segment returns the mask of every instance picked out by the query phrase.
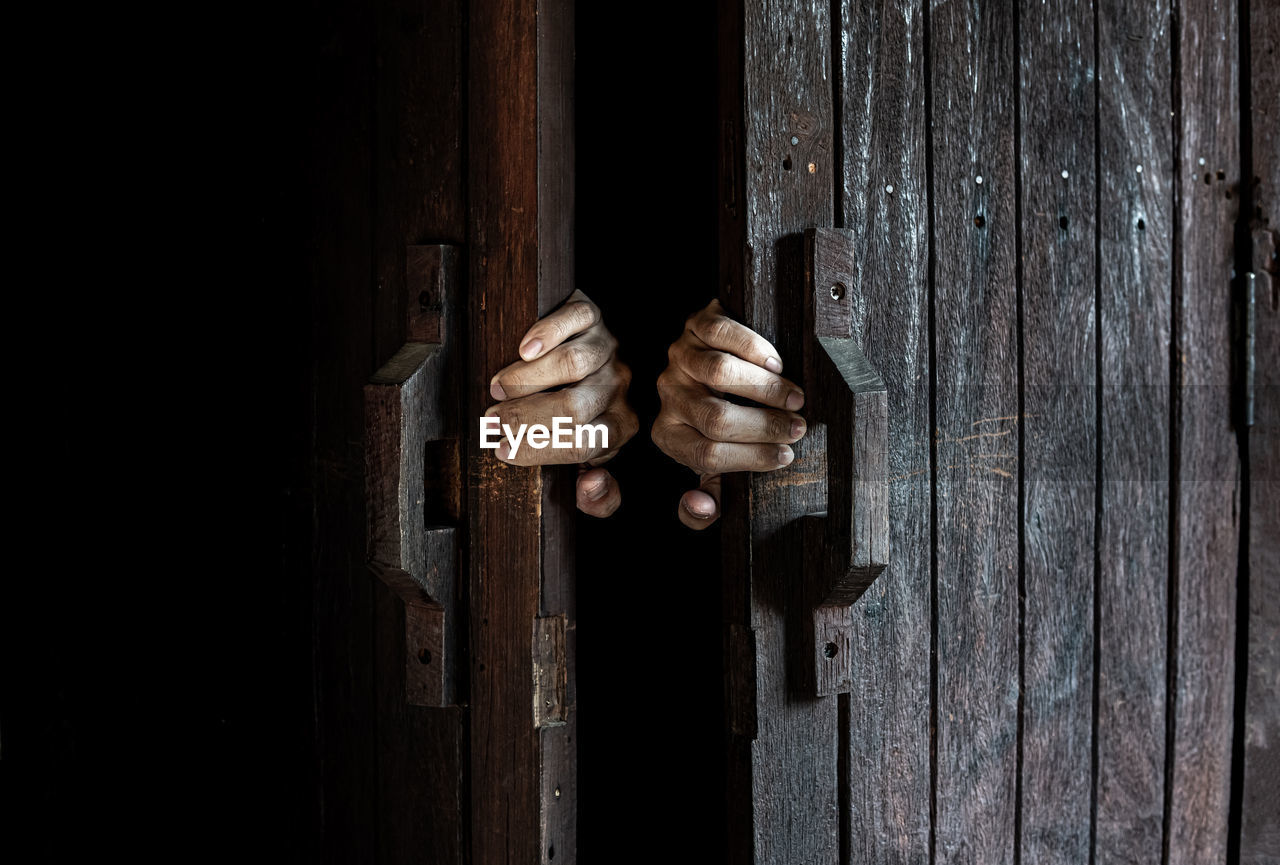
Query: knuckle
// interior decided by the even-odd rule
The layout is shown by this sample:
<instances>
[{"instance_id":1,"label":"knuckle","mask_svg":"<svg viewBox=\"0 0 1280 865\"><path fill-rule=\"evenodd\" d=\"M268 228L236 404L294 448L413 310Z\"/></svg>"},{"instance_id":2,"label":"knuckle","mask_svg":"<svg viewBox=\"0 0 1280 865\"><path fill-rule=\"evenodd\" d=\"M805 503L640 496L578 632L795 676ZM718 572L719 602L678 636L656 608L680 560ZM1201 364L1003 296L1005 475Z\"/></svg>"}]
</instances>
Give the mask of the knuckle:
<instances>
[{"instance_id":1,"label":"knuckle","mask_svg":"<svg viewBox=\"0 0 1280 865\"><path fill-rule=\"evenodd\" d=\"M786 439L790 438L790 419L770 413L767 424L767 430L771 438L778 439Z\"/></svg>"},{"instance_id":2,"label":"knuckle","mask_svg":"<svg viewBox=\"0 0 1280 865\"><path fill-rule=\"evenodd\" d=\"M721 353L710 354L704 362L705 383L709 384L718 389L722 390L724 385L729 384L732 373L732 365L728 356Z\"/></svg>"},{"instance_id":3,"label":"knuckle","mask_svg":"<svg viewBox=\"0 0 1280 865\"><path fill-rule=\"evenodd\" d=\"M639 432L639 420L637 414L628 406L621 417L620 428L620 437L619 444L624 443L632 439Z\"/></svg>"},{"instance_id":4,"label":"knuckle","mask_svg":"<svg viewBox=\"0 0 1280 865\"><path fill-rule=\"evenodd\" d=\"M574 334L590 328L599 320L598 311L594 305L588 301L576 301L566 305L563 309L563 314L558 321L558 327L561 337L565 338Z\"/></svg>"},{"instance_id":5,"label":"knuckle","mask_svg":"<svg viewBox=\"0 0 1280 865\"><path fill-rule=\"evenodd\" d=\"M728 438L730 422L729 412L726 406L715 402L705 404L702 410L702 428L705 435L711 439L722 441Z\"/></svg>"},{"instance_id":6,"label":"knuckle","mask_svg":"<svg viewBox=\"0 0 1280 865\"><path fill-rule=\"evenodd\" d=\"M589 372L590 362L589 350L584 345L572 344L564 347L561 362L562 371L565 375L573 380L579 380Z\"/></svg>"},{"instance_id":7,"label":"knuckle","mask_svg":"<svg viewBox=\"0 0 1280 865\"><path fill-rule=\"evenodd\" d=\"M691 467L700 472L713 472L718 471L723 458L723 446L719 443L706 438L699 438L692 447L692 455L693 463Z\"/></svg>"},{"instance_id":8,"label":"knuckle","mask_svg":"<svg viewBox=\"0 0 1280 865\"><path fill-rule=\"evenodd\" d=\"M733 322L725 316L716 315L705 325L706 341L721 345L729 343L732 339L734 334Z\"/></svg>"}]
</instances>

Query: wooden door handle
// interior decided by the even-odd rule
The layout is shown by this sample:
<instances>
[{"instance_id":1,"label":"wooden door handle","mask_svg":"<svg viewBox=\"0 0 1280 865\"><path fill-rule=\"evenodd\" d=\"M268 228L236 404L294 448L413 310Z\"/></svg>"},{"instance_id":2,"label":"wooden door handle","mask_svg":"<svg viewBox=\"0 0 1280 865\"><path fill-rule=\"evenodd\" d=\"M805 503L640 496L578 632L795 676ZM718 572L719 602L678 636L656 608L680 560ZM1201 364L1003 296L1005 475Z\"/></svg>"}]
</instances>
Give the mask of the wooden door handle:
<instances>
[{"instance_id":1,"label":"wooden door handle","mask_svg":"<svg viewBox=\"0 0 1280 865\"><path fill-rule=\"evenodd\" d=\"M409 246L406 256L406 342L364 387L366 480L369 568L404 602L406 701L418 706L448 706L454 703L458 648L456 631L459 563L456 527L460 514L459 414L456 365L463 362L449 327L456 297L458 255L455 246Z\"/></svg>"},{"instance_id":2,"label":"wooden door handle","mask_svg":"<svg viewBox=\"0 0 1280 865\"><path fill-rule=\"evenodd\" d=\"M818 603L813 616L813 656L815 688L819 696L848 692L852 683L852 661L850 649L851 607L887 565L889 559L888 402L886 384L864 354L861 337L854 332L854 312L865 299L852 296L856 281L854 237L849 230L818 228L805 232L805 273L806 325L813 338L806 343L805 367L812 382L811 410L826 427L828 512L812 516L809 528L817 554Z\"/></svg>"}]
</instances>

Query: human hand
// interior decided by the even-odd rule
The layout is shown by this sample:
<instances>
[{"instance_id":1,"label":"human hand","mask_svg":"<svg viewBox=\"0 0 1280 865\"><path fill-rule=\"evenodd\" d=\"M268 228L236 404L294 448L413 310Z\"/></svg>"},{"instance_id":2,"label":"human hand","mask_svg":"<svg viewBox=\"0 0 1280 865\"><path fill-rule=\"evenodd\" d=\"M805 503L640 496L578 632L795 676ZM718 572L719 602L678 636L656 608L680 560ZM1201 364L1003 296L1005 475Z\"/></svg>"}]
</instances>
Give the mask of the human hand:
<instances>
[{"instance_id":1,"label":"human hand","mask_svg":"<svg viewBox=\"0 0 1280 865\"><path fill-rule=\"evenodd\" d=\"M517 446L513 457L510 443L505 438L494 453L505 462L522 466L581 463L576 489L577 507L595 517L609 517L622 503L617 482L602 466L638 431L638 420L625 398L631 378L631 370L616 357L617 341L604 325L600 309L578 290L562 306L534 324L521 340L519 354L522 359L502 369L491 380L490 393L497 402L485 412L513 430L537 424L553 429L555 417L571 417L573 425L605 425L608 447L602 437L575 439L573 447L534 447L527 444Z\"/></svg>"},{"instance_id":2,"label":"human hand","mask_svg":"<svg viewBox=\"0 0 1280 865\"><path fill-rule=\"evenodd\" d=\"M717 299L689 318L679 339L668 348L669 364L657 381L662 407L652 429L652 439L664 453L700 474L699 488L683 494L677 514L684 525L701 530L713 524L720 515L721 474L736 471L769 471L789 465L795 456L789 445L803 437L808 426L796 411L804 405L804 395L800 387L781 376L782 365L775 347L753 330L727 317ZM739 405L722 398L726 394L745 397L765 407Z\"/></svg>"}]
</instances>

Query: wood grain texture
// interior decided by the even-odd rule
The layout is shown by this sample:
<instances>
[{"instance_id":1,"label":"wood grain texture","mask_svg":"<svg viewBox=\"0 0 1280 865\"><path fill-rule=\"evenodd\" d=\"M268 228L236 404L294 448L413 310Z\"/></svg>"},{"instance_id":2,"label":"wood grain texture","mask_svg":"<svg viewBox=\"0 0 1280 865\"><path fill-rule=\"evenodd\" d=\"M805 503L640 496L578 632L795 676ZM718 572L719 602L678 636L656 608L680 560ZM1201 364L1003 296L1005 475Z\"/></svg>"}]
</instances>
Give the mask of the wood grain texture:
<instances>
[{"instance_id":1,"label":"wood grain texture","mask_svg":"<svg viewBox=\"0 0 1280 865\"><path fill-rule=\"evenodd\" d=\"M465 669L458 669L466 632L455 602L466 598L460 580L466 529L460 526L457 443L464 430L457 392L466 361L453 252L438 245L466 241L462 140L463 11L462 0L433 0L429 5L402 0L385 0L373 5L374 130L371 179L374 190L372 326L374 360L381 365L402 352L422 351L404 343L423 339L434 346L409 397L417 420L404 433L404 466L414 466L411 486L402 490L401 503L413 513L412 548L400 566L445 610L441 652L409 642L416 634L410 609L380 586L376 594L374 646L376 672L378 861L388 863L463 862L466 855L465 785L467 712L463 709L424 708L405 701L405 687L426 669L439 677L438 705L465 699ZM429 664L419 660L424 650L431 653ZM448 527L432 532L426 524Z\"/></svg>"},{"instance_id":2,"label":"wood grain texture","mask_svg":"<svg viewBox=\"0 0 1280 865\"><path fill-rule=\"evenodd\" d=\"M318 786L314 808L319 817L317 847L324 863L370 865L375 859L376 743L372 646L374 581L367 572L362 439L363 423L362 386L378 364L371 352L372 311L368 277L372 271L373 196L369 181L373 146L373 70L371 45L374 24L369 8L337 0L319 4L308 19L314 29L310 74L316 83L308 113L312 145L306 189L310 191L311 290L316 311L309 354L313 361L311 428L315 435L311 481L314 502L312 622Z\"/></svg>"},{"instance_id":3,"label":"wood grain texture","mask_svg":"<svg viewBox=\"0 0 1280 865\"><path fill-rule=\"evenodd\" d=\"M472 547L471 578L472 672L472 861L477 865L510 861L570 863L576 861L572 664L565 670L569 720L565 725L537 729L534 710L535 621L540 614L564 614L572 599L571 510L557 471L506 466L472 444L468 470L471 537L485 539ZM486 384L493 372L512 362L521 337L536 320L572 293L572 38L573 4L567 0L483 0L471 4L469 14L469 132L471 380L468 416L479 417L490 402ZM573 654L572 625L566 627L566 653Z\"/></svg>"},{"instance_id":4,"label":"wood grain texture","mask_svg":"<svg viewBox=\"0 0 1280 865\"><path fill-rule=\"evenodd\" d=\"M576 643L575 466L554 466L542 470L542 544L540 614L564 621L557 675L562 688L560 705L555 707L557 723L541 728L538 797L540 862L577 865L577 726L575 664ZM548 314L575 291L575 191L577 178L575 150L575 0L537 0L537 81L538 315Z\"/></svg>"},{"instance_id":5,"label":"wood grain texture","mask_svg":"<svg viewBox=\"0 0 1280 865\"><path fill-rule=\"evenodd\" d=\"M1018 721L1018 378L1015 261L1015 100L1013 9L1006 3L959 4L932 3L931 18L934 189L936 413L937 603L936 862L991 865L1013 862Z\"/></svg>"},{"instance_id":6,"label":"wood grain texture","mask_svg":"<svg viewBox=\"0 0 1280 865\"><path fill-rule=\"evenodd\" d=\"M839 858L837 769L838 735L836 698L809 698L810 638L819 580L805 567L802 517L824 508L825 430L816 423L795 447L796 460L785 469L734 480L725 491L726 517L724 523L726 624L754 629L757 736L748 749L731 746L729 778L731 789L748 781L751 801L730 802L730 862L835 864ZM834 187L830 4L807 0L760 3L722 3L722 73L742 85L724 92L724 127L734 148L722 176L743 178L742 196L722 194L721 250L722 301L735 316L777 346L786 375L801 381L803 333L803 230L832 224Z\"/></svg>"},{"instance_id":7,"label":"wood grain texture","mask_svg":"<svg viewBox=\"0 0 1280 865\"><path fill-rule=\"evenodd\" d=\"M1021 830L1021 860L1039 865L1082 863L1089 860L1092 813L1094 543L1097 439L1096 434L1095 88L1093 8L1087 0L1022 0L1019 17L1019 54L1023 381L1023 574Z\"/></svg>"},{"instance_id":8,"label":"wood grain texture","mask_svg":"<svg viewBox=\"0 0 1280 865\"><path fill-rule=\"evenodd\" d=\"M1177 424L1175 497L1174 586L1176 656L1172 755L1168 825L1168 865L1188 865L1219 859L1226 848L1233 726L1236 589L1239 549L1239 479L1238 447L1233 427L1231 338L1234 226L1240 196L1231 193L1239 171L1236 4L1212 0L1182 8L1179 20L1176 109L1180 120L1175 315Z\"/></svg>"},{"instance_id":9,"label":"wood grain texture","mask_svg":"<svg viewBox=\"0 0 1280 865\"><path fill-rule=\"evenodd\" d=\"M861 303L854 313L854 330L887 386L889 417L888 461L891 560L882 574L853 608L851 641L855 667L843 739L848 768L847 807L841 815L850 863L907 865L928 860L930 800L930 493L929 242L924 7L912 0L883 0L871 3L840 3L837 45L838 102L835 108L841 136L837 224L853 231L855 272L849 294Z\"/></svg>"},{"instance_id":10,"label":"wood grain texture","mask_svg":"<svg viewBox=\"0 0 1280 865\"><path fill-rule=\"evenodd\" d=\"M1249 24L1253 183L1252 211L1255 326L1255 381L1254 424L1248 434L1250 480L1248 664L1245 699L1244 750L1241 809L1240 865L1277 865L1280 861L1280 686L1280 386L1280 263L1277 259L1277 232L1280 228L1280 104L1280 6L1255 0L1249 4Z\"/></svg>"},{"instance_id":11,"label":"wood grain texture","mask_svg":"<svg viewBox=\"0 0 1280 865\"><path fill-rule=\"evenodd\" d=\"M814 336L804 344L805 389L823 397L810 407L809 422L826 426L827 507L824 545L826 556L811 547L809 566L817 569L818 593L823 604L848 606L854 603L883 571L890 558L888 482L888 401L884 381L864 351L861 336L853 333L854 306L865 309L873 299L853 296L855 239L852 232L843 229L817 228L804 232L806 330ZM834 692L819 689L820 697Z\"/></svg>"},{"instance_id":12,"label":"wood grain texture","mask_svg":"<svg viewBox=\"0 0 1280 865\"><path fill-rule=\"evenodd\" d=\"M1099 536L1097 777L1096 782L1096 862L1100 865L1156 865L1161 861L1166 747L1165 723L1169 545L1169 347L1171 320L1174 157L1171 137L1168 3L1160 2L1122 9L1113 3L1098 5L1099 176L1101 393L1100 432L1102 507Z\"/></svg>"}]
</instances>

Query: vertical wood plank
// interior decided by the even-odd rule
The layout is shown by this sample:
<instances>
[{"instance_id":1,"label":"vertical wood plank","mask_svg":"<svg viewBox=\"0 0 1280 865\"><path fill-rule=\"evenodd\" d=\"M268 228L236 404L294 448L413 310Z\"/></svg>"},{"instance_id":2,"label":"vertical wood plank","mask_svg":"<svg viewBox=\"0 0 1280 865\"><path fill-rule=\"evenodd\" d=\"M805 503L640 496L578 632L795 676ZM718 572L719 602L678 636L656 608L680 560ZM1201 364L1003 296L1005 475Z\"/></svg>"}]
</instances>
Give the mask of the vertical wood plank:
<instances>
[{"instance_id":1,"label":"vertical wood plank","mask_svg":"<svg viewBox=\"0 0 1280 865\"><path fill-rule=\"evenodd\" d=\"M1023 357L1023 576L1024 610L1022 660L1021 861L1041 865L1088 862L1091 836L1094 558L1096 500L1095 119L1094 20L1089 0L1022 0L1019 17L1019 56Z\"/></svg>"},{"instance_id":2,"label":"vertical wood plank","mask_svg":"<svg viewBox=\"0 0 1280 865\"><path fill-rule=\"evenodd\" d=\"M937 657L935 862L991 865L1013 862L1018 721L1018 393L1015 177L1014 11L1008 2L931 3L934 288L936 455L936 611Z\"/></svg>"},{"instance_id":3,"label":"vertical wood plank","mask_svg":"<svg viewBox=\"0 0 1280 865\"><path fill-rule=\"evenodd\" d=\"M533 704L535 621L540 612L558 614L572 611L571 504L567 502L559 471L505 466L471 442L469 498L472 545L471 577L472 713L472 861L477 865L510 862L575 862L573 723L537 729ZM513 361L520 338L537 319L572 292L572 147L572 0L476 0L469 10L469 137L471 373L468 377L469 417L479 417L490 402L486 385L492 373ZM572 629L565 634L569 663L569 716L572 720Z\"/></svg>"},{"instance_id":4,"label":"vertical wood plank","mask_svg":"<svg viewBox=\"0 0 1280 865\"><path fill-rule=\"evenodd\" d=\"M885 0L868 4L841 2L836 67L839 84L836 118L841 138L838 218L858 243L851 296L865 301L854 313L855 334L884 380L889 394L890 562L852 611L853 684L844 718L848 771L847 807L841 814L850 863L914 863L928 860L930 796L929 653L930 633L930 480L928 234L923 6L911 0Z\"/></svg>"},{"instance_id":5,"label":"vertical wood plank","mask_svg":"<svg viewBox=\"0 0 1280 865\"><path fill-rule=\"evenodd\" d=\"M551 467L542 471L542 544L540 613L549 616L564 616L565 647L560 659L566 668L556 673L565 683L565 703L560 712L564 722L541 728L538 796L540 861L560 865L576 865L577 860L576 665L576 611L574 515L576 511L574 467ZM538 198L538 316L547 314L575 291L575 195L576 173L574 96L575 90L575 0L538 0L537 26Z\"/></svg>"},{"instance_id":6,"label":"vertical wood plank","mask_svg":"<svg viewBox=\"0 0 1280 865\"><path fill-rule=\"evenodd\" d=\"M1280 822L1276 794L1280 786L1280 530L1276 515L1280 513L1280 363L1280 263L1277 259L1280 218L1280 82L1280 8L1274 3L1251 0L1249 25L1251 106L1253 259L1256 323L1255 424L1248 432L1250 481L1248 669L1245 699L1244 752L1240 850L1240 865L1265 865L1280 861Z\"/></svg>"},{"instance_id":7,"label":"vertical wood plank","mask_svg":"<svg viewBox=\"0 0 1280 865\"><path fill-rule=\"evenodd\" d=\"M1107 2L1098 5L1100 291L1102 507L1099 536L1097 777L1096 782L1096 862L1100 865L1156 865L1161 861L1166 743L1165 728L1169 542L1169 349L1171 310L1174 164L1171 131L1170 9L1164 0L1126 9Z\"/></svg>"},{"instance_id":8,"label":"vertical wood plank","mask_svg":"<svg viewBox=\"0 0 1280 865\"><path fill-rule=\"evenodd\" d=\"M748 778L751 799L729 804L731 862L835 864L839 858L837 770L838 738L837 699L806 696L801 671L811 663L804 634L812 627L813 589L805 581L802 516L824 508L825 430L813 424L805 438L795 446L796 460L784 470L732 479L725 491L725 623L754 629L756 738L749 746L737 739L730 745L730 783L741 789ZM830 4L813 0L773 0L765 3L726 2L722 6L722 69L742 86L725 93L725 162L723 166L721 241L722 300L735 316L774 343L790 378L802 381L803 315L803 229L832 224L834 179ZM729 694L730 705L744 695Z\"/></svg>"},{"instance_id":9,"label":"vertical wood plank","mask_svg":"<svg viewBox=\"0 0 1280 865\"><path fill-rule=\"evenodd\" d=\"M374 6L376 84L374 178L375 189L373 330L375 359L381 364L397 352L409 336L407 310L409 296L406 248L420 243L463 242L466 232L461 143L464 109L461 97L463 49L461 0L441 0L427 4L405 0L383 0ZM408 704L405 698L406 656L417 657L418 647L405 645L404 606L385 585L376 588L374 637L377 713L377 850L379 863L458 863L466 860L466 709L425 708ZM445 382L455 381L463 367L463 314L455 307L450 332L444 336L448 351L440 374ZM457 437L465 418L448 417L437 420L442 436ZM457 513L433 515L457 520Z\"/></svg>"},{"instance_id":10,"label":"vertical wood plank","mask_svg":"<svg viewBox=\"0 0 1280 865\"><path fill-rule=\"evenodd\" d=\"M312 395L314 530L313 652L316 680L314 713L319 764L319 848L324 862L365 864L375 860L375 740L372 653L373 580L365 566L362 386L376 366L370 347L373 201L370 180L372 152L372 16L368 8L339 0L319 5L309 17L313 25L315 99L308 111L313 144L307 188L312 192L311 279L315 308L311 352L315 364Z\"/></svg>"},{"instance_id":11,"label":"vertical wood plank","mask_svg":"<svg viewBox=\"0 0 1280 865\"><path fill-rule=\"evenodd\" d=\"M1239 472L1237 442L1232 423L1231 294L1239 178L1236 3L1227 0L1184 5L1180 12L1178 40L1179 184L1175 311L1176 441L1174 576L1175 633L1174 712L1168 823L1168 865L1190 865L1219 859L1226 848L1233 725L1235 626L1239 528Z\"/></svg>"}]
</instances>

